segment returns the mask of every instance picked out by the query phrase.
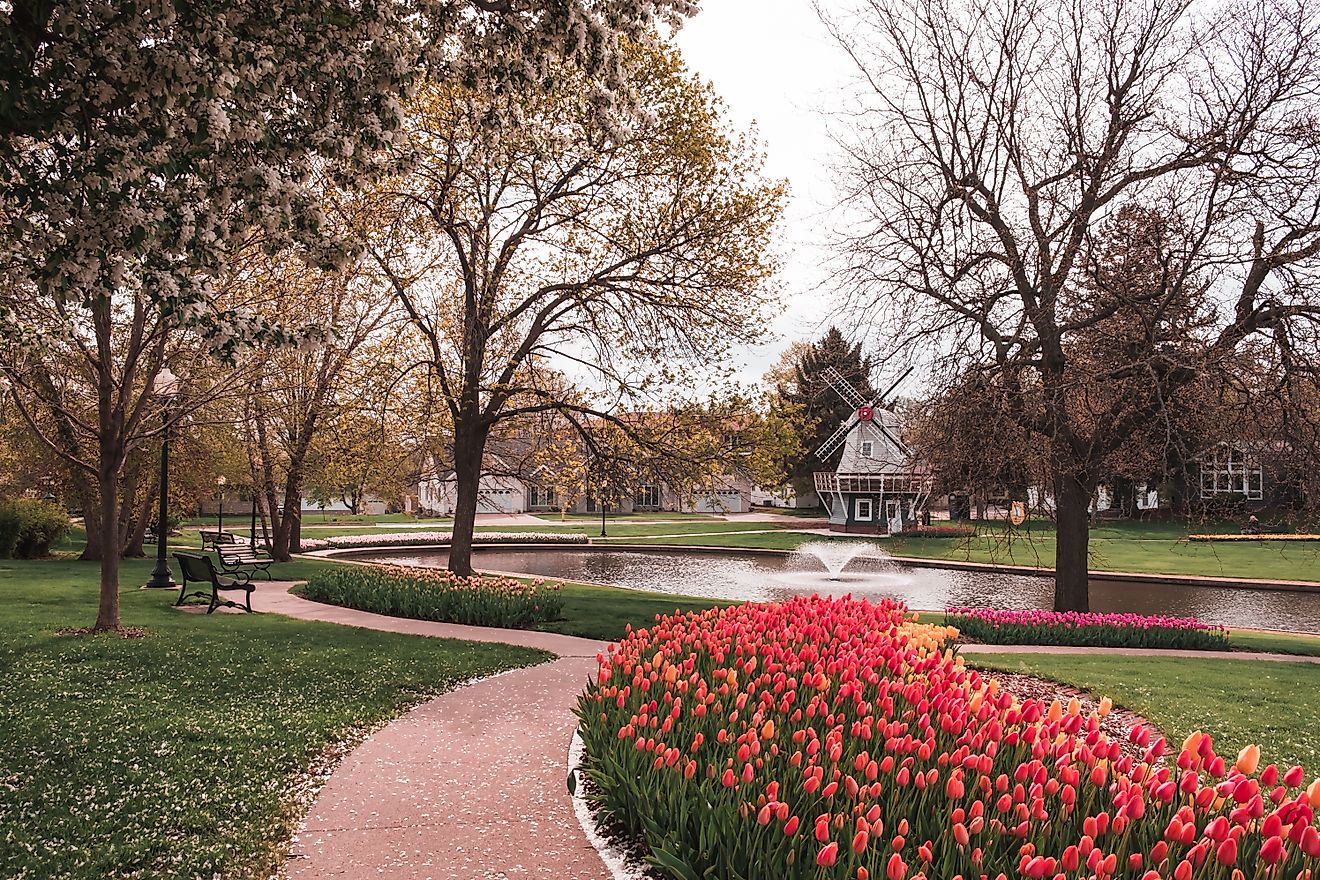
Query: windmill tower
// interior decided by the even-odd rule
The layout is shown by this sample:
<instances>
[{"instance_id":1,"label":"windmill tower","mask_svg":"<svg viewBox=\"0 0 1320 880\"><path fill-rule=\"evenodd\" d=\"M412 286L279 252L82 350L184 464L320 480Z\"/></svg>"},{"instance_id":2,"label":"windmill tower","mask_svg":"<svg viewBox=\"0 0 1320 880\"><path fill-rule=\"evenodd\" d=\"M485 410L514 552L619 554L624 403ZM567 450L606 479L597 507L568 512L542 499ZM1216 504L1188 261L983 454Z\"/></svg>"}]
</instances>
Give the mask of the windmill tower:
<instances>
[{"instance_id":1,"label":"windmill tower","mask_svg":"<svg viewBox=\"0 0 1320 880\"><path fill-rule=\"evenodd\" d=\"M830 367L822 374L830 386L854 411L814 453L823 462L843 445L843 454L836 471L814 473L815 488L830 510L830 530L882 534L898 532L915 523L929 496L930 480L927 470L916 463L912 454L901 439L897 416L885 407L885 400L911 372L911 367L883 394L867 401L835 368Z\"/></svg>"}]
</instances>

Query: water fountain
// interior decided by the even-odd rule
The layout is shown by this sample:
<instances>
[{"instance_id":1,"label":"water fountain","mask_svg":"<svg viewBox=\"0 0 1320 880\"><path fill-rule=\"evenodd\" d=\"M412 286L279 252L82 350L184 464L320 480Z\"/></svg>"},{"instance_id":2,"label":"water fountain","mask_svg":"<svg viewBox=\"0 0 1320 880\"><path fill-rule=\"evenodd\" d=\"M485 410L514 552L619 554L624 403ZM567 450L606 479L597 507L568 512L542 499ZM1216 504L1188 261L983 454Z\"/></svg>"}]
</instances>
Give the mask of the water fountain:
<instances>
[{"instance_id":1,"label":"water fountain","mask_svg":"<svg viewBox=\"0 0 1320 880\"><path fill-rule=\"evenodd\" d=\"M843 570L855 559L860 556L884 556L883 552L878 545L870 542L836 541L820 541L803 544L797 550L795 556L800 556L805 559L814 557L829 573L829 581L843 581Z\"/></svg>"}]
</instances>

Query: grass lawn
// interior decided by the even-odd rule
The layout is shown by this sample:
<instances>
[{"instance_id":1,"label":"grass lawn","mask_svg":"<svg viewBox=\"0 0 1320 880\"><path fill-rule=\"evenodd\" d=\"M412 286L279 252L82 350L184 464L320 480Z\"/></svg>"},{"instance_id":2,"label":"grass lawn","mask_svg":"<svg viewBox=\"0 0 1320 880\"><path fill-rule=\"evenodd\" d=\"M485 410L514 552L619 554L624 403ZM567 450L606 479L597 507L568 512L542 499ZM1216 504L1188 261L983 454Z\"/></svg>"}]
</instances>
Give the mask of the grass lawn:
<instances>
[{"instance_id":1,"label":"grass lawn","mask_svg":"<svg viewBox=\"0 0 1320 880\"><path fill-rule=\"evenodd\" d=\"M126 624L147 629L147 638L59 636L56 629L88 625L95 619L96 564L66 560L0 562L0 677L0 878L265 878L275 874L300 811L289 799L293 782L332 744L396 715L404 708L470 678L541 661L544 653L506 646L417 638L262 615L190 615L170 609L175 592L137 590L150 573L150 561L129 561L124 567L123 616ZM319 564L301 562L277 568L277 577L302 577Z\"/></svg>"},{"instance_id":2,"label":"grass lawn","mask_svg":"<svg viewBox=\"0 0 1320 880\"><path fill-rule=\"evenodd\" d=\"M653 522L724 522L723 517L707 514L671 512L634 512L632 513L607 513L607 522L634 520ZM550 523L583 521L600 523L600 513L568 513L562 519L559 513L535 513L535 517Z\"/></svg>"},{"instance_id":3,"label":"grass lawn","mask_svg":"<svg viewBox=\"0 0 1320 880\"><path fill-rule=\"evenodd\" d=\"M1168 736L1175 750L1189 732L1199 729L1214 735L1216 751L1231 760L1245 744L1260 744L1265 762L1279 763L1284 769L1296 762L1305 765L1311 779L1320 768L1320 741L1314 734L1320 727L1320 665L1277 662L1079 655L1008 655L968 654L968 662L976 667L1028 673L1112 698L1117 703L1145 717Z\"/></svg>"},{"instance_id":4,"label":"grass lawn","mask_svg":"<svg viewBox=\"0 0 1320 880\"><path fill-rule=\"evenodd\" d=\"M1233 649L1310 656L1320 656L1320 637L1302 634L1264 632L1248 630L1230 630L1230 642Z\"/></svg>"},{"instance_id":5,"label":"grass lawn","mask_svg":"<svg viewBox=\"0 0 1320 880\"><path fill-rule=\"evenodd\" d=\"M359 514L355 515L344 512L327 511L323 513L316 511L303 511L303 527L325 524L423 523L433 523L439 526L453 523L451 517L442 517L427 519L403 513L376 515ZM246 528L250 521L250 512L247 508L225 509L224 524L226 530L236 530L240 527ZM201 517L190 517L182 520L181 526L185 528L215 528L219 518L215 515Z\"/></svg>"},{"instance_id":6,"label":"grass lawn","mask_svg":"<svg viewBox=\"0 0 1320 880\"><path fill-rule=\"evenodd\" d=\"M1174 522L1148 523L1107 522L1091 530L1091 571L1122 571L1264 579L1320 581L1320 542L1187 542L1187 533L1235 532L1239 529L1230 523L1188 523ZM1055 551L1054 529L1048 524L1033 520L1030 529L1022 529L1012 536L1003 525L981 525L982 534L972 539L897 538L886 545L893 555L1046 567L1053 567Z\"/></svg>"},{"instance_id":7,"label":"grass lawn","mask_svg":"<svg viewBox=\"0 0 1320 880\"><path fill-rule=\"evenodd\" d=\"M710 599L581 584L563 584L561 594L564 600L563 619L538 626L540 630L615 642L623 637L627 623L636 629L653 624L657 614L669 614L727 606L735 603Z\"/></svg>"}]
</instances>

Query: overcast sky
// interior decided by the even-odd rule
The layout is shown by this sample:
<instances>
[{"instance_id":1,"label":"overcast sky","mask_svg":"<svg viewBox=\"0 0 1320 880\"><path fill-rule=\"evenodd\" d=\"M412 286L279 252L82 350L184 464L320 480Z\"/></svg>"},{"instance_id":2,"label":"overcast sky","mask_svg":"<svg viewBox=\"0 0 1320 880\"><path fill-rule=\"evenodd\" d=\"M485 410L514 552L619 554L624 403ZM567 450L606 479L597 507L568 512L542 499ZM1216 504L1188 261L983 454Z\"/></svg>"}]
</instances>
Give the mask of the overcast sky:
<instances>
[{"instance_id":1,"label":"overcast sky","mask_svg":"<svg viewBox=\"0 0 1320 880\"><path fill-rule=\"evenodd\" d=\"M836 150L829 136L824 114L840 107L841 93L852 77L850 62L826 31L809 0L702 0L702 12L688 21L675 39L691 70L710 82L727 104L730 118L740 129L755 124L767 153L767 174L789 180L791 199L783 227L784 269L781 278L789 308L774 325L781 339L763 349L747 351L746 379L758 378L792 340L818 336L831 318L822 246L828 212L836 198L829 181Z\"/></svg>"}]
</instances>

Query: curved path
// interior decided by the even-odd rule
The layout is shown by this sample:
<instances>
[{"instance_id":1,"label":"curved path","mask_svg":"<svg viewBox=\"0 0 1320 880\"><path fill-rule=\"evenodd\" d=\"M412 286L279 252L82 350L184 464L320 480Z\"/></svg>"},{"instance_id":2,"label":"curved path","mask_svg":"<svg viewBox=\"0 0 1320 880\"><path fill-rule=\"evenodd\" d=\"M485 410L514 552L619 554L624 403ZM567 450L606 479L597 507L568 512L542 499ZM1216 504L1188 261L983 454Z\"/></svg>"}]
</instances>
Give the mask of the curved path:
<instances>
[{"instance_id":1,"label":"curved path","mask_svg":"<svg viewBox=\"0 0 1320 880\"><path fill-rule=\"evenodd\" d=\"M274 583L259 591L258 609L292 617L415 635L523 645L557 654L558 660L502 674L433 698L372 734L340 763L318 795L291 847L286 875L292 880L331 878L408 878L412 880L494 880L498 878L552 878L556 880L610 880L611 875L581 829L566 787L567 752L576 722L571 709L595 667L601 642L556 634L436 623L391 617L308 601L287 592L292 583ZM1277 654L985 645L964 645L964 653L1106 653L1317 663L1320 658Z\"/></svg>"},{"instance_id":2,"label":"curved path","mask_svg":"<svg viewBox=\"0 0 1320 880\"><path fill-rule=\"evenodd\" d=\"M491 677L429 700L372 734L340 763L318 795L291 847L286 875L292 880L331 878L408 878L412 880L494 880L498 878L553 878L557 880L610 880L611 875L579 826L567 788L567 753L576 721L571 708L596 666L598 642L554 634L445 624L396 618L311 602L288 593L286 582L258 592L258 609L299 618L400 633L524 645L560 655L556 661Z\"/></svg>"}]
</instances>

